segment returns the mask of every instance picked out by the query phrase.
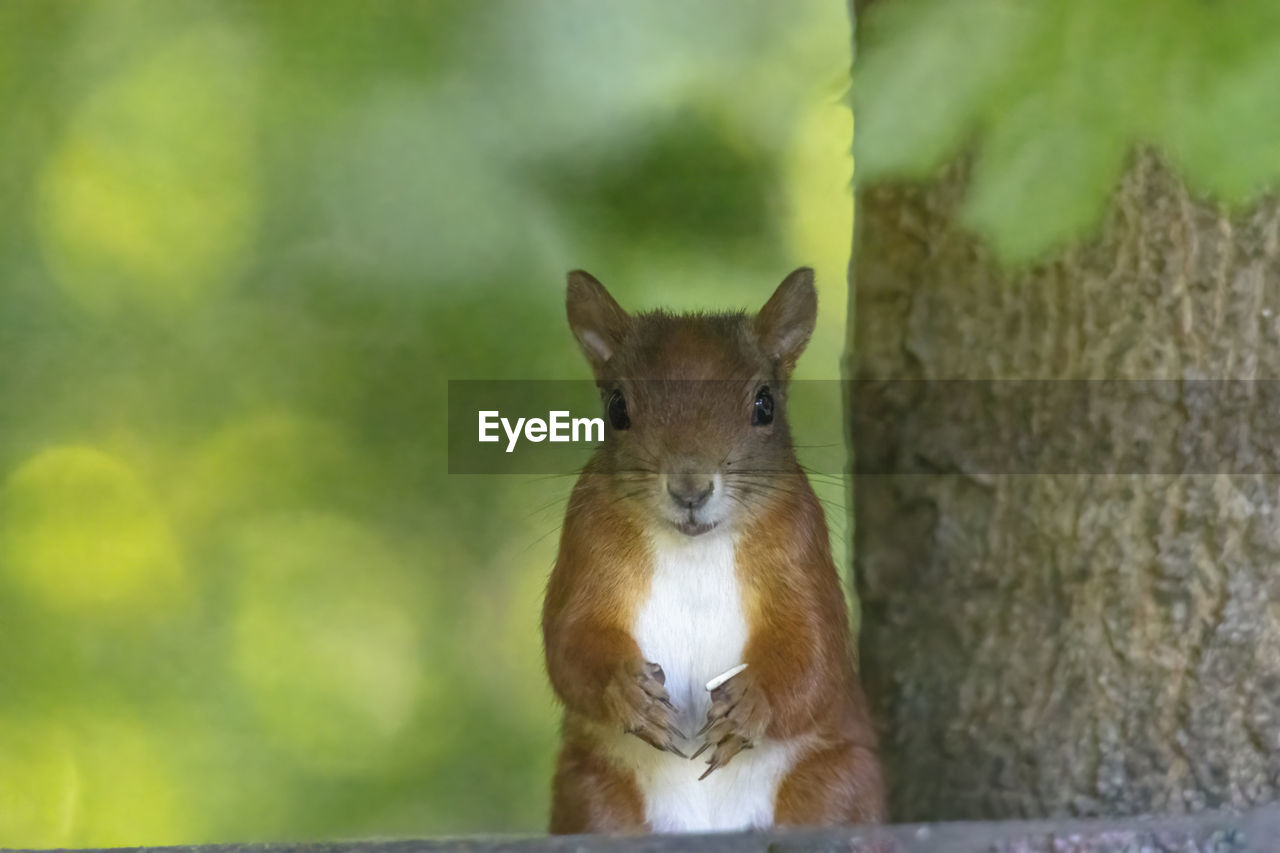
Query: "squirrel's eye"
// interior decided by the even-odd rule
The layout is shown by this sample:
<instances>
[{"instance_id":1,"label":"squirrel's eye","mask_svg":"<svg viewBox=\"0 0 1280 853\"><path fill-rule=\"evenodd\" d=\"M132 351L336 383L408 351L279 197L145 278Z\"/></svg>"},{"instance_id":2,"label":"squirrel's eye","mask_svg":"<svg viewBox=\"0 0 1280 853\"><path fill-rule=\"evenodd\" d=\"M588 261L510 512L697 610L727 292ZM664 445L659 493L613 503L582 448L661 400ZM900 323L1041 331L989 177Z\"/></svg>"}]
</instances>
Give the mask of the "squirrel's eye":
<instances>
[{"instance_id":1,"label":"squirrel's eye","mask_svg":"<svg viewBox=\"0 0 1280 853\"><path fill-rule=\"evenodd\" d=\"M757 393L754 403L752 422L754 426L768 425L773 421L774 402L767 385Z\"/></svg>"},{"instance_id":2,"label":"squirrel's eye","mask_svg":"<svg viewBox=\"0 0 1280 853\"><path fill-rule=\"evenodd\" d=\"M612 426L616 430L626 430L630 425L630 421L625 400L620 391L614 390L608 400L607 405L607 413Z\"/></svg>"}]
</instances>

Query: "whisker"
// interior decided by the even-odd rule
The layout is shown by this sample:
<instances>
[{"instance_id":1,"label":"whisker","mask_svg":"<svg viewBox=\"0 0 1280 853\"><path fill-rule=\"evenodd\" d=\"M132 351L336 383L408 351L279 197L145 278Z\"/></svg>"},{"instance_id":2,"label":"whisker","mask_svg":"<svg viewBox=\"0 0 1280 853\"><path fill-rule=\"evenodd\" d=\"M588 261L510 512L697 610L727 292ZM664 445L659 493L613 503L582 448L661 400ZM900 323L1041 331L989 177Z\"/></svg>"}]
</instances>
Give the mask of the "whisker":
<instances>
[{"instance_id":1,"label":"whisker","mask_svg":"<svg viewBox=\"0 0 1280 853\"><path fill-rule=\"evenodd\" d=\"M522 520L527 520L535 516L545 512L566 500L566 496L559 496L550 502L543 505L522 516Z\"/></svg>"},{"instance_id":2,"label":"whisker","mask_svg":"<svg viewBox=\"0 0 1280 853\"><path fill-rule=\"evenodd\" d=\"M563 527L563 522L561 522L545 533L540 536L536 539L525 546L521 553L525 553L531 550L537 545L554 533L559 532Z\"/></svg>"}]
</instances>

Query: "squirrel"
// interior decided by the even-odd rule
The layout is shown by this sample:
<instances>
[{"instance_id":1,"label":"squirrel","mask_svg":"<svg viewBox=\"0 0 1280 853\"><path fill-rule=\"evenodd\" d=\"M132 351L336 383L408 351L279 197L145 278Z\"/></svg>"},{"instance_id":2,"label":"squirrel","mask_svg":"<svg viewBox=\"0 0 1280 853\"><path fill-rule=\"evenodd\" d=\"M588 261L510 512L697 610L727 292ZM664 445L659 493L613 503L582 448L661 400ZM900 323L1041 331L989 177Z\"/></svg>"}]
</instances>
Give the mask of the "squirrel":
<instances>
[{"instance_id":1,"label":"squirrel","mask_svg":"<svg viewBox=\"0 0 1280 853\"><path fill-rule=\"evenodd\" d=\"M553 834L724 831L787 825L877 823L886 820L884 784L866 700L857 675L844 595L831 553L823 511L795 455L786 418L788 380L816 325L817 299L812 269L802 267L789 274L758 313L674 314L662 311L628 315L594 277L579 269L568 274L567 310L570 327L593 370L606 415L606 438L583 470L570 498L542 615L547 672L563 711L561 744L553 781L550 829Z\"/></svg>"}]
</instances>

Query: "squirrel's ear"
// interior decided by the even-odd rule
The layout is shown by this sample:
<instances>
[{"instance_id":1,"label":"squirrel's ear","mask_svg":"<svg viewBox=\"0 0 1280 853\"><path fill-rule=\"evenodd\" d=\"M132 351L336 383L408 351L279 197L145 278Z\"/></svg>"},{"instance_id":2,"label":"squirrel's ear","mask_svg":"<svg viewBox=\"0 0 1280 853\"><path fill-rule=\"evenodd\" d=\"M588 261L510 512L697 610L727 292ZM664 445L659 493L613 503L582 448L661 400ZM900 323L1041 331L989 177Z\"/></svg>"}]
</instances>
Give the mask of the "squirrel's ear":
<instances>
[{"instance_id":1,"label":"squirrel's ear","mask_svg":"<svg viewBox=\"0 0 1280 853\"><path fill-rule=\"evenodd\" d=\"M778 360L788 373L792 370L808 342L816 324L817 300L813 269L803 266L788 275L755 318L755 328L761 344L767 354Z\"/></svg>"},{"instance_id":2,"label":"squirrel's ear","mask_svg":"<svg viewBox=\"0 0 1280 853\"><path fill-rule=\"evenodd\" d=\"M599 281L582 269L568 272L566 302L569 324L582 350L597 372L611 359L632 325L632 319L618 304Z\"/></svg>"}]
</instances>

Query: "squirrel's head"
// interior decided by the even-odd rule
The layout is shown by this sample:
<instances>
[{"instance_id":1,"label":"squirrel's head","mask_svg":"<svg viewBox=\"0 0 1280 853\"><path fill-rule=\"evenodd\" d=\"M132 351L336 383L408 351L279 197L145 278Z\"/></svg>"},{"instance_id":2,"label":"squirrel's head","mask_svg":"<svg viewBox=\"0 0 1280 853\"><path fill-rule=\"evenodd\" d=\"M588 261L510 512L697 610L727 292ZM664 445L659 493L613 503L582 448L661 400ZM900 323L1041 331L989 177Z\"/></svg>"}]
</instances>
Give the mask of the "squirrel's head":
<instances>
[{"instance_id":1,"label":"squirrel's head","mask_svg":"<svg viewBox=\"0 0 1280 853\"><path fill-rule=\"evenodd\" d=\"M604 408L605 438L595 470L610 477L618 500L635 504L660 525L691 537L728 527L759 510L788 485L798 473L786 418L787 381L815 326L817 303L812 269L800 268L788 275L758 313L674 314L656 311L632 315L623 310L596 278L581 270L568 275L567 305L570 327L592 367Z\"/></svg>"}]
</instances>

